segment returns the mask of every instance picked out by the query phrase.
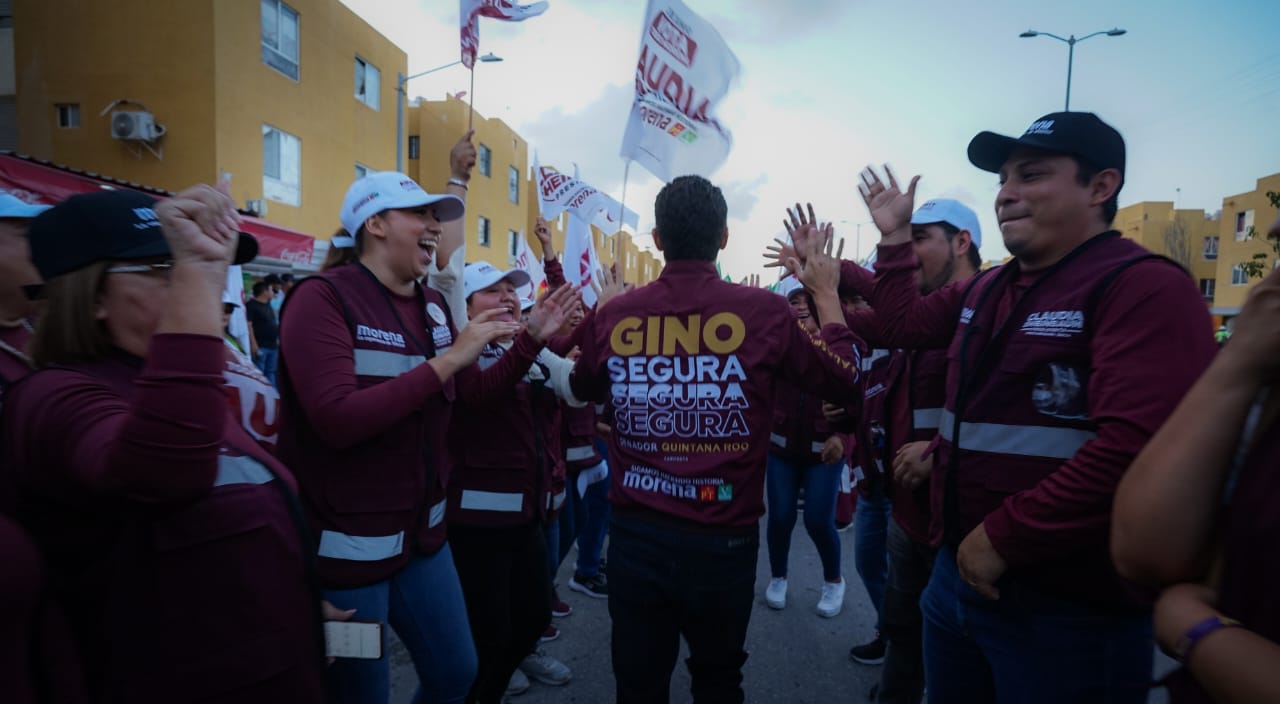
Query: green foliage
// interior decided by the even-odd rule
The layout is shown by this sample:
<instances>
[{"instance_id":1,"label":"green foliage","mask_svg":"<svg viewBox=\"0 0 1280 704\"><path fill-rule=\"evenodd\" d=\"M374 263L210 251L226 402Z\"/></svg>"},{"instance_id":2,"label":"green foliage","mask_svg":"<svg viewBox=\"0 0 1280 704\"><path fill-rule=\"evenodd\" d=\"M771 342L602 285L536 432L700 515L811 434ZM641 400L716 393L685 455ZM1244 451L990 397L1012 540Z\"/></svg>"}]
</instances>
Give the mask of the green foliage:
<instances>
[{"instance_id":1,"label":"green foliage","mask_svg":"<svg viewBox=\"0 0 1280 704\"><path fill-rule=\"evenodd\" d=\"M1264 278L1270 269L1268 263L1272 256L1266 253L1255 253L1250 261L1241 262L1240 266L1248 278ZM1280 236L1270 233L1265 237L1276 258L1280 258ZM1269 191L1265 193L1273 208L1280 209L1280 192ZM1258 235L1256 228L1250 225L1245 239L1255 239Z\"/></svg>"}]
</instances>

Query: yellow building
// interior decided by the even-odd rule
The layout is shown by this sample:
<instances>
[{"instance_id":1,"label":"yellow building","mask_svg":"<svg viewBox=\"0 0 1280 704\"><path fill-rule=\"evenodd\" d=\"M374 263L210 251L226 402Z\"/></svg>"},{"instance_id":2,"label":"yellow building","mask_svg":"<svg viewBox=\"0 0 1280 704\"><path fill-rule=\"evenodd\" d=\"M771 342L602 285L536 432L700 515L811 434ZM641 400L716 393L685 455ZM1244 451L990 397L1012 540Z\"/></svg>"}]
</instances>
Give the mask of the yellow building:
<instances>
[{"instance_id":1,"label":"yellow building","mask_svg":"<svg viewBox=\"0 0 1280 704\"><path fill-rule=\"evenodd\" d=\"M1113 225L1124 237L1134 240L1152 252L1169 257L1189 270L1197 282L1208 306L1214 307L1217 270L1219 222L1201 210L1187 209L1175 209L1172 202L1148 202L1138 203L1119 209Z\"/></svg>"},{"instance_id":2,"label":"yellow building","mask_svg":"<svg viewBox=\"0 0 1280 704\"><path fill-rule=\"evenodd\" d=\"M1254 191L1224 197L1218 233L1219 239L1219 253L1215 301L1213 311L1216 315L1231 316L1237 314L1249 291L1260 279L1247 277L1240 265L1253 260L1255 254L1265 254L1265 268L1268 272L1278 264L1275 252L1265 238L1266 230L1277 216L1277 209L1267 196L1267 192L1280 193L1280 172L1258 179ZM1256 237L1249 237L1251 231L1256 232Z\"/></svg>"},{"instance_id":3,"label":"yellow building","mask_svg":"<svg viewBox=\"0 0 1280 704\"><path fill-rule=\"evenodd\" d=\"M326 239L339 227L338 212L347 187L361 171L394 169L396 148L396 75L406 70L407 54L337 0L215 0L82 2L70 0L14 0L13 5L14 64L17 78L17 140L19 152L88 171L171 190L228 177L236 203L278 225Z\"/></svg>"},{"instance_id":4,"label":"yellow building","mask_svg":"<svg viewBox=\"0 0 1280 704\"><path fill-rule=\"evenodd\" d=\"M477 152L477 164L468 187L465 232L468 261L486 261L502 269L512 264L516 255L519 237L525 236L535 254L542 254L533 232L539 212L536 184L531 174L529 144L501 119L475 114L471 118ZM417 100L406 109L407 156L404 172L430 192L442 190L450 175L449 153L455 143L467 131L469 107L465 101L449 96L439 101ZM608 235L592 225L592 235L602 266L609 267L616 261L622 262L625 281L645 284L657 276L662 268L652 254L640 250L626 231ZM550 223L555 251L563 253L567 212Z\"/></svg>"}]
</instances>

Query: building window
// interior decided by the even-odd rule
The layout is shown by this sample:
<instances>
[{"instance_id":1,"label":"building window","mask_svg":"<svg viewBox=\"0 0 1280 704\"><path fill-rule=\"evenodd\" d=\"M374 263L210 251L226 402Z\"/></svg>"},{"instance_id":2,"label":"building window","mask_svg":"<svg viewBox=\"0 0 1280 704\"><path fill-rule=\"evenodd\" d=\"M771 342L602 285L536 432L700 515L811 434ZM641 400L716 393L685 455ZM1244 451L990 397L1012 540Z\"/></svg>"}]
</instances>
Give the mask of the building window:
<instances>
[{"instance_id":1,"label":"building window","mask_svg":"<svg viewBox=\"0 0 1280 704\"><path fill-rule=\"evenodd\" d=\"M508 264L514 263L519 253L520 248L519 243L520 234L513 230L509 230L508 237Z\"/></svg>"},{"instance_id":2,"label":"building window","mask_svg":"<svg viewBox=\"0 0 1280 704\"><path fill-rule=\"evenodd\" d=\"M616 261L617 254L616 241L616 237L609 239L609 247L610 255Z\"/></svg>"},{"instance_id":3,"label":"building window","mask_svg":"<svg viewBox=\"0 0 1280 704\"><path fill-rule=\"evenodd\" d=\"M491 151L485 144L480 144L478 151L478 167L481 174L487 177L491 176Z\"/></svg>"},{"instance_id":4,"label":"building window","mask_svg":"<svg viewBox=\"0 0 1280 704\"><path fill-rule=\"evenodd\" d=\"M519 189L520 175L518 170L513 166L509 167L508 189L509 202L519 204Z\"/></svg>"},{"instance_id":5,"label":"building window","mask_svg":"<svg viewBox=\"0 0 1280 704\"><path fill-rule=\"evenodd\" d=\"M295 206L301 206L300 176L301 172L300 155L300 140L295 136L267 125L263 125L263 194L265 198Z\"/></svg>"},{"instance_id":6,"label":"building window","mask_svg":"<svg viewBox=\"0 0 1280 704\"><path fill-rule=\"evenodd\" d=\"M379 69L356 56L355 61L355 98L375 110L379 110L380 74Z\"/></svg>"},{"instance_id":7,"label":"building window","mask_svg":"<svg viewBox=\"0 0 1280 704\"><path fill-rule=\"evenodd\" d=\"M1211 300L1214 298L1216 286L1216 279L1213 278L1199 279L1201 295L1207 300Z\"/></svg>"},{"instance_id":8,"label":"building window","mask_svg":"<svg viewBox=\"0 0 1280 704\"><path fill-rule=\"evenodd\" d=\"M490 232L490 220L483 216L478 216L478 242L480 246L489 247L491 243Z\"/></svg>"},{"instance_id":9,"label":"building window","mask_svg":"<svg viewBox=\"0 0 1280 704\"><path fill-rule=\"evenodd\" d=\"M1254 212L1251 208L1250 210L1238 212L1236 216L1235 229L1235 241L1242 242L1248 238L1248 234L1254 223Z\"/></svg>"},{"instance_id":10,"label":"building window","mask_svg":"<svg viewBox=\"0 0 1280 704\"><path fill-rule=\"evenodd\" d=\"M80 108L79 104L56 104L57 118L57 123L59 128L80 128Z\"/></svg>"},{"instance_id":11,"label":"building window","mask_svg":"<svg viewBox=\"0 0 1280 704\"><path fill-rule=\"evenodd\" d=\"M415 135L408 138L408 159L419 159L420 141L420 137Z\"/></svg>"},{"instance_id":12,"label":"building window","mask_svg":"<svg viewBox=\"0 0 1280 704\"><path fill-rule=\"evenodd\" d=\"M1232 286L1245 285L1248 283L1248 275L1241 264L1237 264L1232 267Z\"/></svg>"},{"instance_id":13,"label":"building window","mask_svg":"<svg viewBox=\"0 0 1280 704\"><path fill-rule=\"evenodd\" d=\"M261 26L262 58L263 62L294 80L299 78L299 31L298 13L280 0L261 0Z\"/></svg>"},{"instance_id":14,"label":"building window","mask_svg":"<svg viewBox=\"0 0 1280 704\"><path fill-rule=\"evenodd\" d=\"M1218 256L1218 246L1219 238L1215 236L1205 237L1203 245L1203 258L1207 260L1216 260Z\"/></svg>"},{"instance_id":15,"label":"building window","mask_svg":"<svg viewBox=\"0 0 1280 704\"><path fill-rule=\"evenodd\" d=\"M368 175L371 171L369 168L357 162L354 169L355 179L358 180Z\"/></svg>"}]
</instances>

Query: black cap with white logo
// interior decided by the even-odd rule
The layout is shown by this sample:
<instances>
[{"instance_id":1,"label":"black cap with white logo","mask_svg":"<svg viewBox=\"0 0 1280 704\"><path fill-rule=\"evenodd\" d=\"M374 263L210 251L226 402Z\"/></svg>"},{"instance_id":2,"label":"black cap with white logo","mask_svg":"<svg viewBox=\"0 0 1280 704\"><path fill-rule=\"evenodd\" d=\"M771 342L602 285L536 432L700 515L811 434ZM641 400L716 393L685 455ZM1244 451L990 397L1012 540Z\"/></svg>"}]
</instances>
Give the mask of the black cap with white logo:
<instances>
[{"instance_id":1,"label":"black cap with white logo","mask_svg":"<svg viewBox=\"0 0 1280 704\"><path fill-rule=\"evenodd\" d=\"M157 201L151 195L129 190L110 190L74 195L31 220L28 233L32 261L45 281L81 269L94 262L106 260L132 260L166 256L171 253L154 208ZM251 235L241 232L234 263L239 264L252 260L258 253L258 243Z\"/></svg>"},{"instance_id":2,"label":"black cap with white logo","mask_svg":"<svg viewBox=\"0 0 1280 704\"><path fill-rule=\"evenodd\" d=\"M1092 113L1082 112L1059 112L1045 115L1031 124L1021 137L1015 138L986 131L975 136L968 145L968 158L976 167L997 174L1014 150L1022 146L1078 157L1098 169L1118 169L1123 179L1125 168L1125 143L1119 132Z\"/></svg>"}]
</instances>

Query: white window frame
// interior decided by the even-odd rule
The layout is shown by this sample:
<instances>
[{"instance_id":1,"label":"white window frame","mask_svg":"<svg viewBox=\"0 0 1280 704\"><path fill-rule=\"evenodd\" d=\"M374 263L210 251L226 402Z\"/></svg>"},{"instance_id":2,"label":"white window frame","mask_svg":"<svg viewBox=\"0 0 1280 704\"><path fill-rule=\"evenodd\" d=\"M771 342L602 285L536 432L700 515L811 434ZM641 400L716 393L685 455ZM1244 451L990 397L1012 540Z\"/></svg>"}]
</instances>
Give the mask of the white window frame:
<instances>
[{"instance_id":1,"label":"white window frame","mask_svg":"<svg viewBox=\"0 0 1280 704\"><path fill-rule=\"evenodd\" d=\"M77 129L81 126L80 117L80 105L77 103L60 103L55 105L57 126L62 129Z\"/></svg>"},{"instance_id":2,"label":"white window frame","mask_svg":"<svg viewBox=\"0 0 1280 704\"><path fill-rule=\"evenodd\" d=\"M300 16L297 11L281 0L260 0L260 40L263 63L295 81L300 80ZM293 23L293 52L292 56L282 44L282 30L286 19ZM275 16L275 37L265 37L267 12L273 12Z\"/></svg>"},{"instance_id":3,"label":"white window frame","mask_svg":"<svg viewBox=\"0 0 1280 704\"><path fill-rule=\"evenodd\" d=\"M478 245L484 247L491 247L491 221L483 215L479 215L477 223L477 237Z\"/></svg>"},{"instance_id":4,"label":"white window frame","mask_svg":"<svg viewBox=\"0 0 1280 704\"><path fill-rule=\"evenodd\" d=\"M376 66L357 55L355 59L354 70L355 80L355 98L377 112L380 108L380 92L381 72Z\"/></svg>"},{"instance_id":5,"label":"white window frame","mask_svg":"<svg viewBox=\"0 0 1280 704\"><path fill-rule=\"evenodd\" d=\"M508 179L508 193L509 201L514 204L519 204L520 178L519 170L513 166L509 166Z\"/></svg>"},{"instance_id":6,"label":"white window frame","mask_svg":"<svg viewBox=\"0 0 1280 704\"><path fill-rule=\"evenodd\" d=\"M1242 242L1247 240L1249 230L1254 226L1254 212L1252 208L1244 211L1237 211L1236 218L1235 241Z\"/></svg>"},{"instance_id":7,"label":"white window frame","mask_svg":"<svg viewBox=\"0 0 1280 704\"><path fill-rule=\"evenodd\" d=\"M481 142L478 146L477 159L477 163L478 169L483 176L490 177L491 175L492 150Z\"/></svg>"},{"instance_id":8,"label":"white window frame","mask_svg":"<svg viewBox=\"0 0 1280 704\"><path fill-rule=\"evenodd\" d=\"M1199 280L1202 297L1208 300L1212 300L1216 293L1216 278L1208 278Z\"/></svg>"},{"instance_id":9,"label":"white window frame","mask_svg":"<svg viewBox=\"0 0 1280 704\"><path fill-rule=\"evenodd\" d=\"M263 123L263 198L294 206L301 206L301 141L298 137L273 126ZM276 154L271 154L271 139L273 132L276 136ZM294 164L288 164L292 153Z\"/></svg>"},{"instance_id":10,"label":"white window frame","mask_svg":"<svg viewBox=\"0 0 1280 704\"><path fill-rule=\"evenodd\" d=\"M1202 254L1205 260L1215 260L1218 258L1219 240L1218 236L1209 236L1204 238Z\"/></svg>"},{"instance_id":11,"label":"white window frame","mask_svg":"<svg viewBox=\"0 0 1280 704\"><path fill-rule=\"evenodd\" d=\"M508 230L508 264L514 264L519 253L519 241L520 233L514 230Z\"/></svg>"},{"instance_id":12,"label":"white window frame","mask_svg":"<svg viewBox=\"0 0 1280 704\"><path fill-rule=\"evenodd\" d=\"M1238 286L1247 285L1248 283L1249 277L1242 264L1235 264L1232 268L1232 286Z\"/></svg>"}]
</instances>

